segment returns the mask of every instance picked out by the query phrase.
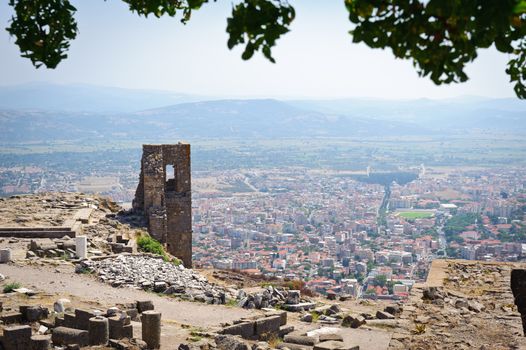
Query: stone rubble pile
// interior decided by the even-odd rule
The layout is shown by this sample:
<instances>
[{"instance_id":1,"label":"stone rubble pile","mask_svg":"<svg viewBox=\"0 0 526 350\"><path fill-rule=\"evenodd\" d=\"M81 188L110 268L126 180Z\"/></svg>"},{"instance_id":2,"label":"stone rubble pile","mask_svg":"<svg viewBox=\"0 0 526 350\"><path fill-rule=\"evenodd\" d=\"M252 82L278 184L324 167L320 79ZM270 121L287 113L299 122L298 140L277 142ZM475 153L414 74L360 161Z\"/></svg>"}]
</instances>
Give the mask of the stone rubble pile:
<instances>
[{"instance_id":1,"label":"stone rubble pile","mask_svg":"<svg viewBox=\"0 0 526 350\"><path fill-rule=\"evenodd\" d=\"M264 309L265 313L263 316L259 315L234 321L233 325L225 325L224 327L219 333L227 335L236 335L240 336L244 339L255 340L261 340L261 341L278 338L282 338L287 334L293 331L295 327L287 325L287 312L283 311L279 311L272 309Z\"/></svg>"},{"instance_id":2,"label":"stone rubble pile","mask_svg":"<svg viewBox=\"0 0 526 350\"><path fill-rule=\"evenodd\" d=\"M306 332L296 331L285 334L277 345L277 349L288 350L358 350L361 348L357 345L346 345L340 329L336 328L324 327L326 328L315 329ZM180 344L177 350L199 350L206 349L229 350L267 350L276 349L267 342L261 341L251 344L245 341L242 335L220 334L211 339L203 339L195 343Z\"/></svg>"},{"instance_id":3,"label":"stone rubble pile","mask_svg":"<svg viewBox=\"0 0 526 350\"><path fill-rule=\"evenodd\" d=\"M279 289L272 286L267 286L263 292L250 294L245 293L243 290L240 290L237 296L238 306L249 309L260 309L277 306L285 310L293 312L299 312L309 310L314 308L316 304L301 298L301 294L299 290L293 290Z\"/></svg>"},{"instance_id":4,"label":"stone rubble pile","mask_svg":"<svg viewBox=\"0 0 526 350\"><path fill-rule=\"evenodd\" d=\"M76 272L83 272L87 270L95 272L100 280L115 287L129 287L178 296L185 299L213 304L225 304L228 299L234 299L237 294L237 290L226 289L208 282L206 278L190 269L186 269L183 265L177 266L173 263L164 261L161 257L149 254L133 255L121 255L101 260L84 260L77 265Z\"/></svg>"},{"instance_id":5,"label":"stone rubble pile","mask_svg":"<svg viewBox=\"0 0 526 350\"><path fill-rule=\"evenodd\" d=\"M341 325L341 327L352 328L358 328L366 324L375 325L379 325L392 323L395 318L399 317L403 310L399 304L386 305L383 311L379 310L374 314L364 312L360 313L351 312L348 310L341 308L339 304L333 304L320 306L308 312L302 314L299 319L303 322L310 323L315 322L324 325Z\"/></svg>"}]
</instances>

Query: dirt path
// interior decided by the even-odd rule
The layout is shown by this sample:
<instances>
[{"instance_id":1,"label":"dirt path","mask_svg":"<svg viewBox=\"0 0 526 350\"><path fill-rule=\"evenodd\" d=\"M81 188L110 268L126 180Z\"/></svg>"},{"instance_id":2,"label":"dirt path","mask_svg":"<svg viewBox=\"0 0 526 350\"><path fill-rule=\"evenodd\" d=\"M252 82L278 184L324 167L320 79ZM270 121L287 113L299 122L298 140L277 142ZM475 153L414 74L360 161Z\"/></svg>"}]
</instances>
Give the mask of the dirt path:
<instances>
[{"instance_id":1,"label":"dirt path","mask_svg":"<svg viewBox=\"0 0 526 350\"><path fill-rule=\"evenodd\" d=\"M97 281L93 276L76 274L72 266L68 265L62 265L57 267L41 266L29 266L9 265L1 264L0 272L10 280L20 282L24 287L55 294L59 297L75 296L80 299L94 301L106 306L112 306L117 303L130 302L147 299L152 300L156 309L162 312L163 322L184 324L204 328L218 326L224 322L231 322L240 318L249 316L259 312L254 310L250 311L241 308L218 305L210 305L194 302L182 301L160 296L140 290L125 288L115 288Z\"/></svg>"}]
</instances>

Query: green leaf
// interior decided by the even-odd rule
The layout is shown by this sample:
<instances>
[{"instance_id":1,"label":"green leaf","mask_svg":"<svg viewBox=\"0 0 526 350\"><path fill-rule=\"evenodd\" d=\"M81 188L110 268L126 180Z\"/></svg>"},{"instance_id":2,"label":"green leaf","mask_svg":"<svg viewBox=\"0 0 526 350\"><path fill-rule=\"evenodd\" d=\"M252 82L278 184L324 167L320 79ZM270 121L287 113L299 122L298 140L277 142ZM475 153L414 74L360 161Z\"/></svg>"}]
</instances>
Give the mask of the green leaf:
<instances>
[{"instance_id":1,"label":"green leaf","mask_svg":"<svg viewBox=\"0 0 526 350\"><path fill-rule=\"evenodd\" d=\"M518 2L514 8L513 11L515 14L521 14L526 13L526 0L522 0Z\"/></svg>"}]
</instances>

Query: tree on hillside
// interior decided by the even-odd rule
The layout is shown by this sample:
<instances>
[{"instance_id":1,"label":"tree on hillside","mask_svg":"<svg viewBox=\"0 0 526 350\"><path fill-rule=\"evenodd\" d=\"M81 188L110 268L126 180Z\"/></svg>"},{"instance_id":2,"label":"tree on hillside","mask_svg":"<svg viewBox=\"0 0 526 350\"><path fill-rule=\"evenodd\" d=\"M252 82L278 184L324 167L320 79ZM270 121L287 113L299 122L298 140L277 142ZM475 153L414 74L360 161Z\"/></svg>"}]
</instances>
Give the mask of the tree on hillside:
<instances>
[{"instance_id":1,"label":"tree on hillside","mask_svg":"<svg viewBox=\"0 0 526 350\"><path fill-rule=\"evenodd\" d=\"M384 275L378 275L374 278L373 283L373 285L376 286L384 287L387 283L387 277Z\"/></svg>"},{"instance_id":2,"label":"tree on hillside","mask_svg":"<svg viewBox=\"0 0 526 350\"><path fill-rule=\"evenodd\" d=\"M518 98L526 99L526 0L343 0L353 26L350 32L355 43L362 42L372 48L390 49L396 58L412 60L419 75L429 77L436 85L464 82L468 79L464 66L476 58L478 49L487 48L493 45L501 52L511 56L506 69ZM67 0L8 0L15 12L7 30L14 37L23 57L29 58L35 67L45 66L53 69L66 57L70 41L75 39L78 30L74 15L77 9ZM249 60L257 50L269 60L274 63L271 50L282 35L288 32L295 15L295 9L285 0L238 0L233 6L231 15L227 20L226 30L229 35L227 45L230 49L238 45L244 45L242 59ZM123 0L131 11L141 16L174 17L180 14L182 23L188 22L193 12L200 8L210 0ZM320 12L324 2L320 1Z\"/></svg>"}]
</instances>

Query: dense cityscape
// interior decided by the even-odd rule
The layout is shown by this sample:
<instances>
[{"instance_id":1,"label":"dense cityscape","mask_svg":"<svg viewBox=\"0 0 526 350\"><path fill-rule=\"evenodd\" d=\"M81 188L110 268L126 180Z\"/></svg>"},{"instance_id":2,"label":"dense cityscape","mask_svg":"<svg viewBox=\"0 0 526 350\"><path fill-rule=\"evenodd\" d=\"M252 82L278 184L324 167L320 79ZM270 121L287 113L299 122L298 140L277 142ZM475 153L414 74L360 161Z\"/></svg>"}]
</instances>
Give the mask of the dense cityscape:
<instances>
[{"instance_id":1,"label":"dense cityscape","mask_svg":"<svg viewBox=\"0 0 526 350\"><path fill-rule=\"evenodd\" d=\"M10 0L0 4L0 53L0 350L101 349L154 350L526 350L526 0L493 1L357 0L330 2L271 0L207 1L140 1Z\"/></svg>"},{"instance_id":2,"label":"dense cityscape","mask_svg":"<svg viewBox=\"0 0 526 350\"><path fill-rule=\"evenodd\" d=\"M438 258L451 257L471 260L516 261L526 256L526 231L525 220L526 194L524 168L476 168L461 170L420 165L404 172L375 173L370 167L363 171L338 171L300 168L193 171L193 219L194 261L197 267L234 270L263 277L305 281L308 288L324 295L348 295L353 297L399 299L406 297L414 283L425 279L431 261ZM106 194L127 208L134 193L137 180L136 164L129 163L114 167L109 171L102 169L85 173L50 172L35 166L23 166L0 169L2 196L31 192L72 191Z\"/></svg>"}]
</instances>

